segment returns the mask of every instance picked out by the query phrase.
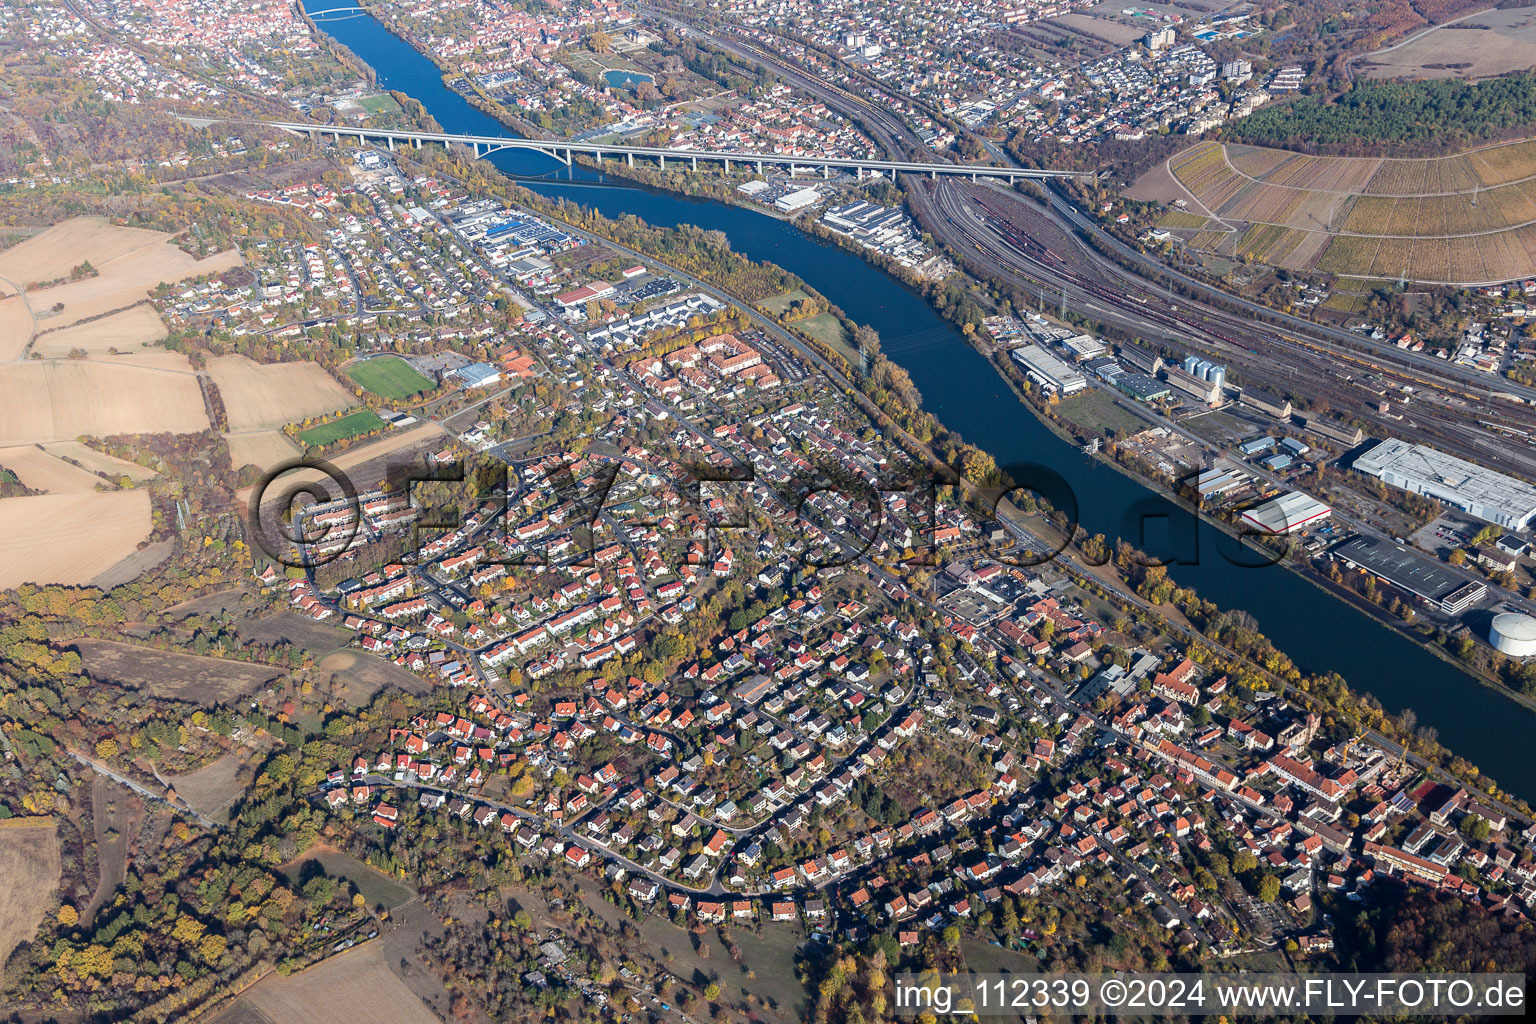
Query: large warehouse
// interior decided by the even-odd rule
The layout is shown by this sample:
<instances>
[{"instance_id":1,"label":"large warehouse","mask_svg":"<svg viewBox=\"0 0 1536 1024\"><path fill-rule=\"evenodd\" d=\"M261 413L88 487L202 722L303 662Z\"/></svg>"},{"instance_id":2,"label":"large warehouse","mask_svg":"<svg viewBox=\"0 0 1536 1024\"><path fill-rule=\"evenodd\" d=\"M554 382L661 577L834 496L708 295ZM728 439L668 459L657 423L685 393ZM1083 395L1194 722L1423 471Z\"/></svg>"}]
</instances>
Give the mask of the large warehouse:
<instances>
[{"instance_id":1,"label":"large warehouse","mask_svg":"<svg viewBox=\"0 0 1536 1024\"><path fill-rule=\"evenodd\" d=\"M1536 488L1522 481L1427 447L1398 439L1387 439L1356 459L1353 468L1395 487L1436 499L1470 514L1515 531L1525 530L1536 515Z\"/></svg>"},{"instance_id":2,"label":"large warehouse","mask_svg":"<svg viewBox=\"0 0 1536 1024\"><path fill-rule=\"evenodd\" d=\"M1333 549L1332 556L1350 567L1367 572L1403 590L1451 615L1458 615L1486 596L1487 586L1479 581L1468 581L1438 562L1402 546L1378 539L1356 536Z\"/></svg>"},{"instance_id":3,"label":"large warehouse","mask_svg":"<svg viewBox=\"0 0 1536 1024\"><path fill-rule=\"evenodd\" d=\"M1271 535L1284 535L1294 533L1327 518L1331 513L1331 507L1300 491L1292 491L1244 512L1241 518L1245 523Z\"/></svg>"},{"instance_id":4,"label":"large warehouse","mask_svg":"<svg viewBox=\"0 0 1536 1024\"><path fill-rule=\"evenodd\" d=\"M1059 393L1064 396L1083 390L1087 385L1087 379L1065 362L1035 345L1023 345L1011 351L1010 357L1023 368L1030 379L1043 388Z\"/></svg>"}]
</instances>

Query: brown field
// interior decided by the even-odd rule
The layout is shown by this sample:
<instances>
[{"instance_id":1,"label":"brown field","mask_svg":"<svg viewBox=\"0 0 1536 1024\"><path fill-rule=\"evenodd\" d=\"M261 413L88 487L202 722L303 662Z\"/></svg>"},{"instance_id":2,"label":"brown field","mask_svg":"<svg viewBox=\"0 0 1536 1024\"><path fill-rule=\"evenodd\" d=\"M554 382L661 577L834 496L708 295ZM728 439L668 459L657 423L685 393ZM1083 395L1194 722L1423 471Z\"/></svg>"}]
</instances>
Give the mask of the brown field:
<instances>
[{"instance_id":1,"label":"brown field","mask_svg":"<svg viewBox=\"0 0 1536 1024\"><path fill-rule=\"evenodd\" d=\"M13 818L0 823L0 877L5 883L0 889L0 971L15 948L35 935L38 926L52 905L56 888L62 873L56 825L51 818Z\"/></svg>"},{"instance_id":2,"label":"brown field","mask_svg":"<svg viewBox=\"0 0 1536 1024\"><path fill-rule=\"evenodd\" d=\"M34 350L45 358L63 358L76 349L82 350L91 355L108 355L113 349L121 353L136 353L147 344L153 345L166 338L167 330L154 307L147 303L139 304L90 322L47 332L38 337ZM45 319L43 327L51 323Z\"/></svg>"},{"instance_id":3,"label":"brown field","mask_svg":"<svg viewBox=\"0 0 1536 1024\"><path fill-rule=\"evenodd\" d=\"M430 689L430 684L406 669L391 662L370 654L346 650L330 654L321 660L318 667L330 674L328 679L318 684L322 692L334 692L335 698L353 706L364 706L380 689L392 686L407 692L420 694Z\"/></svg>"},{"instance_id":4,"label":"brown field","mask_svg":"<svg viewBox=\"0 0 1536 1024\"><path fill-rule=\"evenodd\" d=\"M127 832L133 819L128 807L141 799L133 791L102 775L93 773L91 791L94 840L97 850L98 882L90 903L80 910L80 919L88 925L105 901L126 879Z\"/></svg>"},{"instance_id":5,"label":"brown field","mask_svg":"<svg viewBox=\"0 0 1536 1024\"><path fill-rule=\"evenodd\" d=\"M86 436L149 432L191 433L207 429L209 424L197 379L191 372L170 372L157 368L90 362L29 362L0 366L0 445L71 440Z\"/></svg>"},{"instance_id":6,"label":"brown field","mask_svg":"<svg viewBox=\"0 0 1536 1024\"><path fill-rule=\"evenodd\" d=\"M164 780L175 789L177 795L200 814L218 821L227 821L225 816L231 804L244 793L250 774L238 756L230 753L203 768L189 774L164 776Z\"/></svg>"},{"instance_id":7,"label":"brown field","mask_svg":"<svg viewBox=\"0 0 1536 1024\"><path fill-rule=\"evenodd\" d=\"M35 309L42 309L63 303L60 314L43 321L47 327L64 327L139 303L149 297L150 291L163 282L176 282L201 275L219 273L242 264L238 250L233 249L198 260L175 246L167 235L157 235L162 240L108 260L101 260L93 248L79 250L74 263L90 260L98 275L38 290L27 290Z\"/></svg>"},{"instance_id":8,"label":"brown field","mask_svg":"<svg viewBox=\"0 0 1536 1024\"><path fill-rule=\"evenodd\" d=\"M80 652L86 673L95 680L132 689L143 689L154 695L204 704L226 703L251 692L284 674L282 670L268 666L155 650L122 643L82 638L72 644Z\"/></svg>"},{"instance_id":9,"label":"brown field","mask_svg":"<svg viewBox=\"0 0 1536 1024\"><path fill-rule=\"evenodd\" d=\"M253 463L264 471L303 453L300 447L279 430L223 435L230 448L232 466L237 468Z\"/></svg>"},{"instance_id":10,"label":"brown field","mask_svg":"<svg viewBox=\"0 0 1536 1024\"><path fill-rule=\"evenodd\" d=\"M151 480L159 475L156 471L96 450L78 441L71 440L50 443L43 446L52 454L74 460L93 472L105 472L114 477L125 476L136 482Z\"/></svg>"},{"instance_id":11,"label":"brown field","mask_svg":"<svg viewBox=\"0 0 1536 1024\"><path fill-rule=\"evenodd\" d=\"M138 544L147 538L151 528L149 492L131 491L43 495L0 499L0 587L9 588L24 582L86 584L136 551Z\"/></svg>"},{"instance_id":12,"label":"brown field","mask_svg":"<svg viewBox=\"0 0 1536 1024\"><path fill-rule=\"evenodd\" d=\"M88 259L96 267L137 250L161 243L170 236L158 231L113 225L105 217L78 217L63 222L0 253L0 277L9 278L23 287L30 283L49 281L68 276L73 268Z\"/></svg>"},{"instance_id":13,"label":"brown field","mask_svg":"<svg viewBox=\"0 0 1536 1024\"><path fill-rule=\"evenodd\" d=\"M1146 29L1086 14L1074 13L1046 20L1048 24L1080 32L1123 46L1128 44L1145 34Z\"/></svg>"},{"instance_id":14,"label":"brown field","mask_svg":"<svg viewBox=\"0 0 1536 1024\"><path fill-rule=\"evenodd\" d=\"M437 423L421 423L402 430L394 431L366 444L349 449L330 461L336 469L349 475L355 488L360 491L377 486L383 480L387 467L396 460L388 458L401 452L439 444L446 433ZM273 500L301 482L325 482L326 478L318 472L303 471L285 474L280 478L281 486L272 488ZM243 502L249 502L251 488L239 492L238 498ZM330 484L331 492L335 492L335 484Z\"/></svg>"},{"instance_id":15,"label":"brown field","mask_svg":"<svg viewBox=\"0 0 1536 1024\"><path fill-rule=\"evenodd\" d=\"M1162 226L1181 232L1190 248L1221 252L1295 270L1321 270L1343 276L1407 278L1422 282L1474 285L1520 279L1536 274L1536 256L1529 238L1536 229L1536 139L1431 159L1332 158L1202 141L1170 159L1164 171L1194 198L1191 204L1243 232L1235 253L1230 252L1231 238L1186 217L1164 216ZM1159 188L1160 177L1142 192Z\"/></svg>"},{"instance_id":16,"label":"brown field","mask_svg":"<svg viewBox=\"0 0 1536 1024\"><path fill-rule=\"evenodd\" d=\"M22 296L12 295L0 300L0 363L20 358L34 330L33 316Z\"/></svg>"},{"instance_id":17,"label":"brown field","mask_svg":"<svg viewBox=\"0 0 1536 1024\"><path fill-rule=\"evenodd\" d=\"M92 473L71 464L33 445L0 448L0 466L10 470L29 488L45 491L51 494L88 493L96 491L98 483L105 486L104 482Z\"/></svg>"},{"instance_id":18,"label":"brown field","mask_svg":"<svg viewBox=\"0 0 1536 1024\"><path fill-rule=\"evenodd\" d=\"M1369 78L1393 78L1428 79L1451 78L1474 80L1491 77L1529 68L1536 63L1536 12L1528 9L1489 10L1459 23L1430 31L1395 49L1365 55L1355 64Z\"/></svg>"},{"instance_id":19,"label":"brown field","mask_svg":"<svg viewBox=\"0 0 1536 1024\"><path fill-rule=\"evenodd\" d=\"M242 355L217 357L209 363L209 373L219 388L228 412L230 429L237 432L272 428L356 405L355 397L322 368L312 363L257 364Z\"/></svg>"},{"instance_id":20,"label":"brown field","mask_svg":"<svg viewBox=\"0 0 1536 1024\"><path fill-rule=\"evenodd\" d=\"M243 994L230 1009L216 1018L215 1024L251 1021L251 1010L258 1020L275 1024L377 1024L380 1020L398 1024L440 1024L437 1016L391 971L384 960L382 941L373 941L329 958L317 965L285 978L272 973Z\"/></svg>"}]
</instances>

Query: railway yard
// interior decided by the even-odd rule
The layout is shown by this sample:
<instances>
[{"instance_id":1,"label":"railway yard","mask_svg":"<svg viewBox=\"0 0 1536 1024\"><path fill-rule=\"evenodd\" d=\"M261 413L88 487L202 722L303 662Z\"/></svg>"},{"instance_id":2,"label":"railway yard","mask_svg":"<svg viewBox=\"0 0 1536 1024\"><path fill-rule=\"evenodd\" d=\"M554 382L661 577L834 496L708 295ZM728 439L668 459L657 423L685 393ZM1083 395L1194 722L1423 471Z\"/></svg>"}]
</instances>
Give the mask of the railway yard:
<instances>
[{"instance_id":1,"label":"railway yard","mask_svg":"<svg viewBox=\"0 0 1536 1024\"><path fill-rule=\"evenodd\" d=\"M1048 207L1002 185L953 179L915 180L907 195L922 229L949 246L973 274L1022 292L1047 310L1065 306L1095 321L1107 333L1123 341L1135 338L1226 363L1235 384L1324 401L1333 415L1360 420L1368 433L1400 435L1518 475L1536 471L1536 390L1505 381L1492 388L1484 375L1353 332L1311 322L1240 299L1167 269L1101 232L1058 191L1047 192ZM733 35L710 32L712 43L764 64L857 122L892 158L939 160L895 111L902 104L862 78L855 79L870 95L861 95L811 75L795 63ZM1084 241L1089 232L1140 272L1128 269ZM1162 282L1171 279L1200 299L1176 293Z\"/></svg>"},{"instance_id":2,"label":"railway yard","mask_svg":"<svg viewBox=\"0 0 1536 1024\"><path fill-rule=\"evenodd\" d=\"M1112 265L1030 202L1008 191L960 181L925 191L927 202L917 202L920 218L931 209L926 228L949 235L952 247L979 273L1021 289L1048 308L1064 303L1127 338L1135 337L1226 363L1237 382L1247 386L1323 399L1334 414L1362 420L1372 430L1405 436L1517 474L1536 470L1536 410L1446 373L1442 363L1433 374L1365 347L1367 339L1338 331L1311 338L1257 324L1251 318L1194 302Z\"/></svg>"}]
</instances>

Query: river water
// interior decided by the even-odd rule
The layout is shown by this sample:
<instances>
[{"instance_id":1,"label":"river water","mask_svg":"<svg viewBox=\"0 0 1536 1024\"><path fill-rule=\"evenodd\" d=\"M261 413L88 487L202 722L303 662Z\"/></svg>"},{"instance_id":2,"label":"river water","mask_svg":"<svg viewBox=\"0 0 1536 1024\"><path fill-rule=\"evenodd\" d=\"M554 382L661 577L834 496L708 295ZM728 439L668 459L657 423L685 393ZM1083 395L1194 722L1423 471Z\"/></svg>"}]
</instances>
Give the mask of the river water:
<instances>
[{"instance_id":1,"label":"river water","mask_svg":"<svg viewBox=\"0 0 1536 1024\"><path fill-rule=\"evenodd\" d=\"M692 225L725 232L736 252L783 267L803 278L853 318L878 330L885 354L907 370L923 395L923 404L948 428L989 452L1002 467L1038 467L1067 481L1083 527L1183 561L1170 567L1170 577L1223 607L1248 610L1263 631L1306 672L1338 671L1357 690L1373 693L1390 712L1413 707L1421 725L1437 728L1441 743L1472 761L1506 789L1536 803L1536 761L1522 753L1536 717L1438 657L1282 567L1252 567L1227 537L1137 482L1054 435L1013 394L991 365L918 294L848 251L813 238L781 220L738 206L645 188L527 151L500 151L488 159L544 196L571 199L613 218L630 213L656 226ZM444 85L439 68L369 15L349 13L316 19L326 31L375 69L379 85L417 98L448 133L510 135L508 129ZM1042 479L1040 489L1063 507L1059 491L1027 468L1014 471L1015 479ZM352 0L305 0L309 10L333 10L351 5Z\"/></svg>"}]
</instances>

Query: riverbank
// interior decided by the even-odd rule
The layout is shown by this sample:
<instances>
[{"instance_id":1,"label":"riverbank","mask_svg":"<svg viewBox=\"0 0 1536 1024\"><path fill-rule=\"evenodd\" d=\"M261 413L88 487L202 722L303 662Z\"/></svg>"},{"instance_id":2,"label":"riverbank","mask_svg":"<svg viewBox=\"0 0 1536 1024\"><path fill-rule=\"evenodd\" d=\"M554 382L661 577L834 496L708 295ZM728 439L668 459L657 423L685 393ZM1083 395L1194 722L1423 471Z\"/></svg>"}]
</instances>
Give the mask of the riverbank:
<instances>
[{"instance_id":1,"label":"riverbank","mask_svg":"<svg viewBox=\"0 0 1536 1024\"><path fill-rule=\"evenodd\" d=\"M885 355L921 394L922 415L986 450L1000 465L1037 463L1070 480L1086 531L1116 537L1122 533L1121 516L1189 515L1162 495L1080 453L1020 405L1011 387L1000 385L994 368L917 292L882 274L859 256L811 238L783 222L733 206L599 180L585 168L566 168L536 154L505 151L489 156L489 163L515 177L548 201L571 201L616 220L628 217L663 227L685 225L724 232L737 254L777 265L811 283L850 319L878 330ZM1250 613L1273 643L1310 674L1337 674L1374 693L1393 714L1412 705L1423 724L1436 726L1449 750L1478 751L1479 766L1518 791L1536 793L1536 766L1521 754L1532 720L1483 687L1467 687L1464 674L1369 617L1284 572L1257 578L1218 559L1203 559L1199 565L1171 565L1169 580L1200 595L1212 607L1240 608ZM323 25L354 54L376 67L381 85L412 95L448 131L490 135L502 130L494 120L442 84L440 72L414 49L368 17L353 17ZM1199 519L1204 540L1215 544L1213 527Z\"/></svg>"}]
</instances>

